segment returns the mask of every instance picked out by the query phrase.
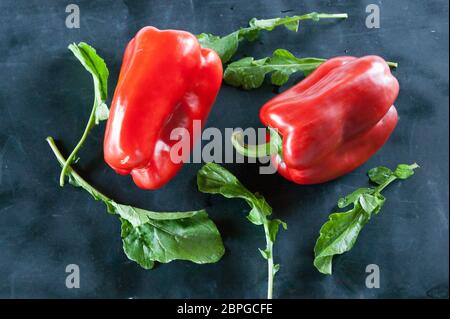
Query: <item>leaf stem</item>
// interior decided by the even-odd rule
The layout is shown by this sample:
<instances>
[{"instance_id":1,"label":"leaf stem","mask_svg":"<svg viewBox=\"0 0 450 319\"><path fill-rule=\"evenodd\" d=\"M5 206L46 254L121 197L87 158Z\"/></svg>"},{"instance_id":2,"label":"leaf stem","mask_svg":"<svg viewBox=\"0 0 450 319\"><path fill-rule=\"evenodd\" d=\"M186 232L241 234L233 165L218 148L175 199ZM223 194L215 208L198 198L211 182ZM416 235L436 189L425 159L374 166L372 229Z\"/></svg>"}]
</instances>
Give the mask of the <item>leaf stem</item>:
<instances>
[{"instance_id":1,"label":"leaf stem","mask_svg":"<svg viewBox=\"0 0 450 319\"><path fill-rule=\"evenodd\" d=\"M72 163L78 151L81 147L86 139L90 131L95 124L95 114L97 107L98 102L98 98L96 95L94 99L94 104L87 124L83 134L79 141L63 165L62 168L60 175L60 186L62 187L64 186L64 182L65 176L67 173L68 168Z\"/></svg>"},{"instance_id":2,"label":"leaf stem","mask_svg":"<svg viewBox=\"0 0 450 319\"><path fill-rule=\"evenodd\" d=\"M304 15L281 18L279 23L275 23L275 27L276 26L284 25L290 22L294 22L308 20L313 20L317 21L321 19L347 19L349 14L345 13L339 13L335 14L325 13L318 13L314 12L312 13L304 14ZM264 20L259 20L262 21Z\"/></svg>"},{"instance_id":3,"label":"leaf stem","mask_svg":"<svg viewBox=\"0 0 450 319\"><path fill-rule=\"evenodd\" d=\"M376 187L375 190L376 193L381 193L382 189L383 190L390 184L398 178L394 175L392 175L382 184Z\"/></svg>"},{"instance_id":4,"label":"leaf stem","mask_svg":"<svg viewBox=\"0 0 450 319\"><path fill-rule=\"evenodd\" d=\"M264 19L256 20L260 22L275 21L275 23L270 27L273 28L295 22L306 20L312 20L317 21L321 19L347 19L349 14L343 13L334 14L322 13L318 13L314 12L312 13L282 18ZM263 30L265 27L257 26L250 26L234 32L238 32L239 40L242 40L242 36L246 34L255 30Z\"/></svg>"},{"instance_id":5,"label":"leaf stem","mask_svg":"<svg viewBox=\"0 0 450 319\"><path fill-rule=\"evenodd\" d=\"M273 243L271 239L270 238L269 228L267 220L263 223L265 233L266 241L266 251L268 252L268 256L267 260L268 264L268 276L267 295L267 299L272 299L273 297L273 286L274 272L273 251Z\"/></svg>"},{"instance_id":6,"label":"leaf stem","mask_svg":"<svg viewBox=\"0 0 450 319\"><path fill-rule=\"evenodd\" d=\"M322 19L347 19L349 14L345 13L329 14L327 13L320 13L316 15L317 18ZM306 19L314 19L313 17L309 17ZM306 20L304 19L306 18L302 19L300 20Z\"/></svg>"},{"instance_id":7,"label":"leaf stem","mask_svg":"<svg viewBox=\"0 0 450 319\"><path fill-rule=\"evenodd\" d=\"M49 136L49 137L45 138L59 163L62 167L66 167L66 173L64 173L68 175L70 174L83 189L94 195L94 194L100 199L105 202L111 201L111 199L102 193L91 185L74 170L70 165L65 165L69 162L63 156L60 151L57 147L55 143L53 138Z\"/></svg>"}]
</instances>

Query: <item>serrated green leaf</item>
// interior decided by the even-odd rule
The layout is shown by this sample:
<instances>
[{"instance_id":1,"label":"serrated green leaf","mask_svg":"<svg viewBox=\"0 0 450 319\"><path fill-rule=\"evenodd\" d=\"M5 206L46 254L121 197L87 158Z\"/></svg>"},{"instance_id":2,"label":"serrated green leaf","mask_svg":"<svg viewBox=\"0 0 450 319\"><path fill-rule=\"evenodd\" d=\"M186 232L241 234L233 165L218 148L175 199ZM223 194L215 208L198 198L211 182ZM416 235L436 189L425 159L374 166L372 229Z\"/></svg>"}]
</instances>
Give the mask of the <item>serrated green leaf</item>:
<instances>
[{"instance_id":1,"label":"serrated green leaf","mask_svg":"<svg viewBox=\"0 0 450 319\"><path fill-rule=\"evenodd\" d=\"M280 86L287 82L291 74L299 72L309 72L314 70L326 60L314 58L298 58L288 51L283 49L279 49L273 52L273 57L256 60L252 57L248 57L229 64L225 70L224 75L224 81L228 84L237 87L241 87L247 90L257 88L261 86L266 75L272 73L271 78L272 84Z\"/></svg>"},{"instance_id":2,"label":"serrated green leaf","mask_svg":"<svg viewBox=\"0 0 450 319\"><path fill-rule=\"evenodd\" d=\"M99 95L101 101L106 101L108 94L107 83L109 72L105 62L96 52L96 50L85 42L81 42L78 44L73 43L68 46L69 49L92 76L96 87L95 88Z\"/></svg>"},{"instance_id":3,"label":"serrated green leaf","mask_svg":"<svg viewBox=\"0 0 450 319\"><path fill-rule=\"evenodd\" d=\"M200 43L203 47L212 49L216 51L225 65L228 61L233 57L237 50L241 40L253 41L258 38L260 31L271 31L278 26L284 25L287 29L295 32L298 30L299 22L305 20L310 20L317 21L321 18L326 19L343 19L347 18L347 14L329 14L323 13L319 14L314 12L304 15L290 16L282 18L262 19L258 19L254 18L249 21L249 26L245 28L242 28L227 35L222 37L210 34L203 33L197 36Z\"/></svg>"},{"instance_id":4,"label":"serrated green leaf","mask_svg":"<svg viewBox=\"0 0 450 319\"><path fill-rule=\"evenodd\" d=\"M222 61L222 63L226 63L228 61L232 58L236 52L239 44L239 32L237 31L223 37L203 33L197 36L198 39L202 47L209 48L213 50L218 54Z\"/></svg>"},{"instance_id":5,"label":"serrated green leaf","mask_svg":"<svg viewBox=\"0 0 450 319\"><path fill-rule=\"evenodd\" d=\"M308 76L322 64L327 60L320 58L298 58L288 51L283 49L278 49L269 57L260 59L256 59L252 57L246 57L231 63L226 68L224 74L224 82L235 87L241 87L247 90L258 88L262 85L266 76L271 74L271 84L281 86L287 82L292 74L302 72L305 77ZM388 62L392 67L396 63Z\"/></svg>"},{"instance_id":6,"label":"serrated green leaf","mask_svg":"<svg viewBox=\"0 0 450 319\"><path fill-rule=\"evenodd\" d=\"M228 198L236 198L236 197L251 201L253 198L253 194L246 189L234 175L224 168L214 163L206 163L197 174L197 181L198 187L201 192L215 194L220 194Z\"/></svg>"},{"instance_id":7,"label":"serrated green leaf","mask_svg":"<svg viewBox=\"0 0 450 319\"><path fill-rule=\"evenodd\" d=\"M381 166L370 170L368 174L371 181L379 185L374 188L360 188L343 198L339 199L338 204L339 208L347 207L352 204L352 208L345 212L339 212L331 214L328 221L321 227L319 237L316 242L314 250L315 256L314 261L314 265L321 273L328 274L332 274L332 260L335 255L342 254L350 250L354 245L361 230L370 219L373 214L378 214L384 204L386 199L381 193L382 190L396 179L399 178L388 168ZM408 167L401 166L399 174L405 176L410 176L409 169L414 169L418 167L416 163Z\"/></svg>"},{"instance_id":8,"label":"serrated green leaf","mask_svg":"<svg viewBox=\"0 0 450 319\"><path fill-rule=\"evenodd\" d=\"M197 174L197 182L198 188L201 192L215 194L220 194L228 198L240 198L245 200L251 208L250 214L247 216L250 221L259 225L265 221L265 217L270 215L273 210L271 208L262 196L256 193L252 193L242 185L238 179L226 169L219 165L214 163L206 163Z\"/></svg>"}]
</instances>

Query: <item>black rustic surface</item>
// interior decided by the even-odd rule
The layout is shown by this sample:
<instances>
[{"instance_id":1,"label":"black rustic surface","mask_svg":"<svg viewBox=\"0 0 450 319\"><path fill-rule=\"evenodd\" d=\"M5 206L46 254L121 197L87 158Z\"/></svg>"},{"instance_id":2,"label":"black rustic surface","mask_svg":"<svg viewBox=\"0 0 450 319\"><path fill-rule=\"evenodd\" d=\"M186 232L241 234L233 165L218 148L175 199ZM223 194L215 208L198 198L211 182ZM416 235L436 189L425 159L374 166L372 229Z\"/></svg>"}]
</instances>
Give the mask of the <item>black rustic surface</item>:
<instances>
[{"instance_id":1,"label":"black rustic surface","mask_svg":"<svg viewBox=\"0 0 450 319\"><path fill-rule=\"evenodd\" d=\"M225 34L245 25L251 17L265 18L312 12L347 12L351 17L345 21L304 22L297 35L282 28L263 34L257 42L240 46L239 55L268 56L275 48L286 48L298 55L322 57L376 54L400 63L395 73L401 85L400 95L396 103L400 116L399 124L387 144L364 165L345 177L322 185L300 186L289 182L278 175L258 175L258 165L227 165L249 188L263 193L274 208L274 215L287 221L289 229L280 233L275 248L275 259L282 264L275 282L275 296L281 298L429 298L448 297L449 110L448 91L448 2L415 0L315 1L282 0L234 1L75 1L81 9L81 29L69 29L65 27L67 1L23 1L1 0L0 5L0 80L0 298L29 297L186 298L264 298L266 287L266 265L257 249L265 244L262 230L244 219L248 208L242 201L202 194L196 190L195 175L202 164L189 164L163 189L156 191L139 190L129 178L116 175L101 159L104 123L94 129L80 154L81 160L76 166L83 175L107 194L121 202L160 211L206 208L223 235L227 253L218 264L202 265L177 261L146 271L127 259L122 250L118 218L106 213L103 205L93 200L84 192L70 186L58 187L59 167L44 138L52 134L67 155L82 133L90 111L93 96L91 78L66 48L70 42L85 41L94 46L107 62L111 75L108 86L113 93L125 45L142 26L151 25L161 28L184 29L196 34L203 32ZM352 251L335 259L333 276L324 276L313 269L313 248L320 227L334 210L337 198L368 182L365 173L369 168L379 165L393 166L416 161L422 166L416 175L406 182L397 182L386 190L387 203L380 214L372 219L362 232ZM207 124L222 129L226 127L260 127L258 108L276 93L267 81L261 89L247 92L223 85ZM381 29L369 29L365 27L366 5L377 2L381 10ZM82 286L78 289L67 289L65 267L71 263L80 265ZM376 263L381 269L381 288L367 290L365 266Z\"/></svg>"}]
</instances>

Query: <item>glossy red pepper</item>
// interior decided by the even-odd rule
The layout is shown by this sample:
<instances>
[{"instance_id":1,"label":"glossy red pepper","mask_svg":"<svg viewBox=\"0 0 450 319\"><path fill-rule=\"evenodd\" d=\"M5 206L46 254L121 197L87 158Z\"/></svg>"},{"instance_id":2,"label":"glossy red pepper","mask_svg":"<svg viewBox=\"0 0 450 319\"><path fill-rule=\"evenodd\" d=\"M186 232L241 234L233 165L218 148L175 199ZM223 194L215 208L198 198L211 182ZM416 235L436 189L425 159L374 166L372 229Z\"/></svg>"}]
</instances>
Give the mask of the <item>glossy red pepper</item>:
<instances>
[{"instance_id":1,"label":"glossy red pepper","mask_svg":"<svg viewBox=\"0 0 450 319\"><path fill-rule=\"evenodd\" d=\"M136 185L145 189L157 189L166 184L179 170L183 163L172 160L170 154L171 147L187 134L192 144L200 136L194 136L193 121L198 120L204 124L220 88L222 77L222 64L218 55L212 50L201 47L195 36L185 31L169 30L159 30L153 27L145 27L130 41L126 49L107 124L104 142L104 159L118 174L131 174ZM185 132L176 140L171 140L170 135L174 128L186 128Z\"/></svg>"},{"instance_id":2,"label":"glossy red pepper","mask_svg":"<svg viewBox=\"0 0 450 319\"><path fill-rule=\"evenodd\" d=\"M290 89L272 99L263 106L260 112L261 121L267 126L277 129L282 138L282 151L275 154L273 158L279 172L288 179L300 184L314 184L328 181L348 173L364 163L385 144L395 127L398 119L397 112L393 104L398 95L399 85L385 61L378 56L367 56L362 58L346 57L338 57L325 62L304 80Z\"/></svg>"}]
</instances>

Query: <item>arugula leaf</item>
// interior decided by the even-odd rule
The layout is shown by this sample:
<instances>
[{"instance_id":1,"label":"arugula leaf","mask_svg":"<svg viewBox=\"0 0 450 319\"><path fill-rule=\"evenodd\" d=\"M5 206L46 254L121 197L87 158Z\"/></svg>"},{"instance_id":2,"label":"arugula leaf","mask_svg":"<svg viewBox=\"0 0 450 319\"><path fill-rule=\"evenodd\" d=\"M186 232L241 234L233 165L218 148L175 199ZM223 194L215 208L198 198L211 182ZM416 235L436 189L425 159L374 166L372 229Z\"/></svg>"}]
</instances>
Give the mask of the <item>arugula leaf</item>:
<instances>
[{"instance_id":1,"label":"arugula leaf","mask_svg":"<svg viewBox=\"0 0 450 319\"><path fill-rule=\"evenodd\" d=\"M162 215L160 219L154 219L150 218L144 223L137 226L132 224L132 222L122 217L122 231L123 247L128 258L135 261L145 268L149 264L155 261L162 263L167 263L173 260L188 260L200 264L217 262L224 255L224 249L220 235L215 225L208 217L206 211L200 209L200 211L181 213L155 213ZM175 218L171 214L184 214L187 216L178 216ZM118 215L122 212L117 211Z\"/></svg>"},{"instance_id":2,"label":"arugula leaf","mask_svg":"<svg viewBox=\"0 0 450 319\"><path fill-rule=\"evenodd\" d=\"M209 219L205 210L186 212L174 212L162 213L150 211L118 203L103 194L91 185L79 175L68 165L66 173L69 177L69 181L73 186L82 188L92 195L95 200L102 201L106 206L109 213L119 215L121 222L121 233L124 251L128 258L136 262L146 269L150 269L154 266L154 262L167 263L173 260L186 260L201 264L217 262L224 255L224 247L220 235L213 221ZM61 166L67 162L61 154L54 142L53 138L48 137L47 141Z\"/></svg>"},{"instance_id":3,"label":"arugula leaf","mask_svg":"<svg viewBox=\"0 0 450 319\"><path fill-rule=\"evenodd\" d=\"M214 163L206 163L200 170L197 175L197 180L198 188L201 192L213 194L220 194L227 198L243 198L252 209L246 218L255 225L263 225L266 239L266 249L258 249L262 255L268 262L268 289L267 296L270 300L273 295L273 279L280 266L274 264L273 257L273 247L280 225L287 230L287 224L279 219L272 219L267 218L272 214L272 209L261 194L251 192L246 188L241 183L236 177L227 170L219 165Z\"/></svg>"},{"instance_id":4,"label":"arugula leaf","mask_svg":"<svg viewBox=\"0 0 450 319\"><path fill-rule=\"evenodd\" d=\"M210 34L203 33L197 36L198 39L202 47L207 48L213 49L217 53L221 59L223 64L227 62L233 57L236 52L238 48L239 43L244 37L240 37L239 30L232 33L223 37L221 37Z\"/></svg>"},{"instance_id":5,"label":"arugula leaf","mask_svg":"<svg viewBox=\"0 0 450 319\"><path fill-rule=\"evenodd\" d=\"M228 84L237 87L242 87L247 90L257 88L261 86L267 74L272 73L271 78L272 84L280 86L287 82L291 74L302 71L306 77L321 64L326 61L325 59L311 58L298 58L288 51L283 49L279 49L273 52L272 57L256 60L252 57L247 57L229 64L224 73L224 81Z\"/></svg>"},{"instance_id":6,"label":"arugula leaf","mask_svg":"<svg viewBox=\"0 0 450 319\"><path fill-rule=\"evenodd\" d=\"M361 188L346 196L338 200L338 207L343 208L353 204L352 208L345 212L339 212L331 214L328 221L321 227L319 236L314 249L315 256L314 265L321 273L328 274L332 274L332 260L334 255L342 254L350 250L354 245L361 230L374 214L378 214L385 202L385 197L381 196L381 191L396 179L406 179L414 174L414 169L420 167L416 164L408 165L400 164L394 172L387 168L382 166L371 169L368 173L370 180L379 186L372 188Z\"/></svg>"},{"instance_id":7,"label":"arugula leaf","mask_svg":"<svg viewBox=\"0 0 450 319\"><path fill-rule=\"evenodd\" d=\"M224 72L224 82L235 87L241 87L246 90L254 89L260 87L263 83L266 75L271 74L271 83L278 86L282 86L288 81L290 76L295 73L302 72L305 77L309 75L323 63L328 60L325 59L309 57L303 58L298 58L288 51L284 49L278 49L273 52L272 56L256 60L252 57L246 57L231 63L227 66ZM397 63L391 62L386 62L392 67L398 67Z\"/></svg>"},{"instance_id":8,"label":"arugula leaf","mask_svg":"<svg viewBox=\"0 0 450 319\"><path fill-rule=\"evenodd\" d=\"M97 54L95 49L81 41L78 45L74 43L69 45L68 48L85 68L92 75L94 86L94 101L91 113L87 124L83 134L62 168L60 176L60 186L64 186L64 181L69 166L74 163L77 153L82 146L92 128L97 125L102 121L107 119L109 115L109 109L105 103L107 98L107 84L109 73L108 69L103 59Z\"/></svg>"},{"instance_id":9,"label":"arugula leaf","mask_svg":"<svg viewBox=\"0 0 450 319\"><path fill-rule=\"evenodd\" d=\"M289 30L296 32L298 31L300 21L307 20L319 21L321 19L344 19L348 18L348 14L332 14L311 12L313 13L303 15L289 16L283 18L263 19L258 19L254 18L249 21L249 26L238 30L222 37L210 34L203 33L197 36L200 43L203 47L212 49L217 52L224 64L228 62L233 57L237 50L241 40L253 41L256 40L259 36L260 31L272 31L275 27L283 25Z\"/></svg>"},{"instance_id":10,"label":"arugula leaf","mask_svg":"<svg viewBox=\"0 0 450 319\"><path fill-rule=\"evenodd\" d=\"M95 92L101 100L105 101L107 98L107 83L109 72L105 63L103 59L97 54L95 49L86 43L80 42L78 45L74 43L69 45L68 48L92 76L94 82Z\"/></svg>"}]
</instances>

